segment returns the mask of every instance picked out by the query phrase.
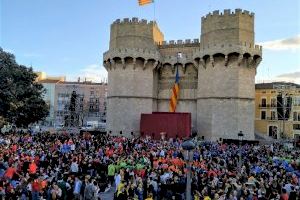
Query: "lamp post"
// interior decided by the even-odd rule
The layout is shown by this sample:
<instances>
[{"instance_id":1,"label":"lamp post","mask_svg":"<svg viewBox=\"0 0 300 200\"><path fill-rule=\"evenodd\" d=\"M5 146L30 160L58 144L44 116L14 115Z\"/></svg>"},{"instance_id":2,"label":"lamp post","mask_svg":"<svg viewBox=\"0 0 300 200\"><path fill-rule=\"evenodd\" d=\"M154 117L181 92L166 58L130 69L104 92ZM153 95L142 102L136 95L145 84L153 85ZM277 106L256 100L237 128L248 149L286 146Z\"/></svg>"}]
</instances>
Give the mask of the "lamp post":
<instances>
[{"instance_id":1,"label":"lamp post","mask_svg":"<svg viewBox=\"0 0 300 200\"><path fill-rule=\"evenodd\" d=\"M187 157L186 155L187 167L187 175L186 192L186 200L191 200L191 167L190 162L192 159L191 153L194 152L191 150L195 149L195 145L191 138L182 143L182 147L185 151L186 149Z\"/></svg>"},{"instance_id":2,"label":"lamp post","mask_svg":"<svg viewBox=\"0 0 300 200\"><path fill-rule=\"evenodd\" d=\"M241 170L242 166L242 152L241 154L242 143L243 137L244 135L242 131L241 130L238 134L239 144L239 170Z\"/></svg>"}]
</instances>

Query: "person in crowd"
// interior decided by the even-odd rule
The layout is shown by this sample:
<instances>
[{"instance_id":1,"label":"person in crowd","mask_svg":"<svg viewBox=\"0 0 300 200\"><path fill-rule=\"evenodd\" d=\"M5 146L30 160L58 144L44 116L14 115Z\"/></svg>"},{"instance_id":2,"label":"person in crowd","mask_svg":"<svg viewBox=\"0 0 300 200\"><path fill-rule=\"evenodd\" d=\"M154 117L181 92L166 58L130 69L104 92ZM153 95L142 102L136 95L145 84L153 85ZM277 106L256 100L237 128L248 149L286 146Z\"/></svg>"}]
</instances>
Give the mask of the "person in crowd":
<instances>
[{"instance_id":1,"label":"person in crowd","mask_svg":"<svg viewBox=\"0 0 300 200\"><path fill-rule=\"evenodd\" d=\"M0 199L26 199L69 200L74 199L97 200L104 196L111 195L111 199L154 200L185 199L185 190L187 170L187 163L184 159L185 152L182 147L183 138L175 138L168 140L154 140L149 137L127 138L108 135L74 134L40 133L33 135L29 133L16 134L18 133L0 134ZM279 143L268 145L252 145L246 144L240 147L238 145L215 142L196 141L196 147L193 152L191 166L192 184L191 199L196 200L210 199L217 200L259 200L272 199L295 200L300 197L300 149L286 149ZM241 152L242 160L238 159Z\"/></svg>"}]
</instances>

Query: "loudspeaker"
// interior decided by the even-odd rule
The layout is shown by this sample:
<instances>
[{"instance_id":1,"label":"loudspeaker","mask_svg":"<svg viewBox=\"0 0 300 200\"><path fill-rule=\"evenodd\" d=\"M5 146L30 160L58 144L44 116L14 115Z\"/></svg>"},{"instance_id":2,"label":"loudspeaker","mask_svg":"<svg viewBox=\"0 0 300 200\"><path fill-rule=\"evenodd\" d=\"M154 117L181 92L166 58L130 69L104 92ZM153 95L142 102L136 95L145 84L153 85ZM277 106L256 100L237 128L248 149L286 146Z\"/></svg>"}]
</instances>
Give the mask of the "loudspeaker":
<instances>
[{"instance_id":1,"label":"loudspeaker","mask_svg":"<svg viewBox=\"0 0 300 200\"><path fill-rule=\"evenodd\" d=\"M131 132L132 137L133 136L133 132Z\"/></svg>"},{"instance_id":2,"label":"loudspeaker","mask_svg":"<svg viewBox=\"0 0 300 200\"><path fill-rule=\"evenodd\" d=\"M282 120L284 119L283 112L283 99L281 95L281 94L277 96L277 114L278 120Z\"/></svg>"},{"instance_id":3,"label":"loudspeaker","mask_svg":"<svg viewBox=\"0 0 300 200\"><path fill-rule=\"evenodd\" d=\"M120 131L120 135L122 135L122 131Z\"/></svg>"},{"instance_id":4,"label":"loudspeaker","mask_svg":"<svg viewBox=\"0 0 300 200\"><path fill-rule=\"evenodd\" d=\"M202 136L202 140L204 140L204 136Z\"/></svg>"}]
</instances>

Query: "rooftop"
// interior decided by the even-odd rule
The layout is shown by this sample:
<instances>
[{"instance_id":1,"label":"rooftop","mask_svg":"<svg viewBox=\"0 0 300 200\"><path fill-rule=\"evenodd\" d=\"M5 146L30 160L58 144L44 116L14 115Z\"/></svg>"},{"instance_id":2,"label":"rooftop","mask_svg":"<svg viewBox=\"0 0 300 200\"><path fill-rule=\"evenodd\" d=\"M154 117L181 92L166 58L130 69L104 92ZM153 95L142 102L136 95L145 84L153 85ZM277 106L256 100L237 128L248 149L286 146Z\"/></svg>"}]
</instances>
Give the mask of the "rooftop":
<instances>
[{"instance_id":1,"label":"rooftop","mask_svg":"<svg viewBox=\"0 0 300 200\"><path fill-rule=\"evenodd\" d=\"M283 85L288 86L286 85L297 87L295 88L300 88L300 85L298 84L293 83L289 82L272 82L270 83L261 83L255 84L255 89L274 89L274 86L279 85Z\"/></svg>"},{"instance_id":2,"label":"rooftop","mask_svg":"<svg viewBox=\"0 0 300 200\"><path fill-rule=\"evenodd\" d=\"M78 82L74 81L63 81L65 82L60 82L57 84L70 84L75 85L73 84L80 85L107 85L107 83L103 82L100 83L89 81Z\"/></svg>"}]
</instances>

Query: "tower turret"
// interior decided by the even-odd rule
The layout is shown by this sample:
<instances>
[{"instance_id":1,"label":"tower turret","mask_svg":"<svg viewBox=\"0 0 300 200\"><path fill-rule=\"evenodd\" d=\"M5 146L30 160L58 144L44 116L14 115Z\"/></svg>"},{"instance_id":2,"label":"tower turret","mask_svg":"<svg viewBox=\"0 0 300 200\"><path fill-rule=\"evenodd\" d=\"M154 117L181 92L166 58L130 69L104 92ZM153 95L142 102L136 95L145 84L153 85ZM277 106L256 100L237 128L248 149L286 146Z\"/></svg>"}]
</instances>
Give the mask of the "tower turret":
<instances>
[{"instance_id":1,"label":"tower turret","mask_svg":"<svg viewBox=\"0 0 300 200\"><path fill-rule=\"evenodd\" d=\"M249 11L239 9L235 9L235 12L231 12L231 9L226 9L222 14L217 10L212 13L207 14L206 16L201 18L201 46L207 46L217 44L225 43L230 44L237 44L240 42L245 42L250 44L254 44L254 13L250 13Z\"/></svg>"},{"instance_id":2,"label":"tower turret","mask_svg":"<svg viewBox=\"0 0 300 200\"><path fill-rule=\"evenodd\" d=\"M164 40L164 37L162 33L159 29L157 23L153 21L148 22L148 21L144 19L140 20L135 17L131 19L127 18L122 20L118 19L111 25L110 40L110 49L119 48L138 48L157 49L156 44Z\"/></svg>"},{"instance_id":3,"label":"tower turret","mask_svg":"<svg viewBox=\"0 0 300 200\"><path fill-rule=\"evenodd\" d=\"M259 45L254 45L254 14L237 8L234 13L229 10L225 10L223 14L216 11L202 18L202 30L200 48L194 52L194 60L198 67L198 83L197 106L197 124L198 132L208 138L213 140L221 138L237 138L238 131L243 131L245 139L254 139L254 119L255 79L256 69L261 60L262 49Z\"/></svg>"},{"instance_id":4,"label":"tower turret","mask_svg":"<svg viewBox=\"0 0 300 200\"><path fill-rule=\"evenodd\" d=\"M140 20L137 18L130 19L126 18L123 20L116 20L111 26L110 43L110 47L108 51L104 53L104 65L108 72L108 92L107 123L107 130L112 132L112 134L121 134L128 136L132 133L136 135L139 134L139 125L141 113L151 113L155 106L153 103L153 94L155 93L157 85L153 83L157 75L154 69L159 64L160 56L156 43L158 43L163 40L163 35L155 22L147 22L147 20Z\"/></svg>"}]
</instances>

